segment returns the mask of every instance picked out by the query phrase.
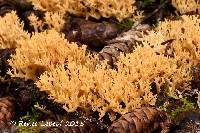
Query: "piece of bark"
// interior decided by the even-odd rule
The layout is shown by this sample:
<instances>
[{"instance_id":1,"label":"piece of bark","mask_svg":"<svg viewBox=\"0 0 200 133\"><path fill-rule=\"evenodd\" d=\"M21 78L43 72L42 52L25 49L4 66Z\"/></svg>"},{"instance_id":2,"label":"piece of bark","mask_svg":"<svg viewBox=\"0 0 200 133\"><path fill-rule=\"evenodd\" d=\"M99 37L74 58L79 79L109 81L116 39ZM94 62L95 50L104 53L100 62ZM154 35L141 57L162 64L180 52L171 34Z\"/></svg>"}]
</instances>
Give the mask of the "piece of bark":
<instances>
[{"instance_id":1,"label":"piece of bark","mask_svg":"<svg viewBox=\"0 0 200 133\"><path fill-rule=\"evenodd\" d=\"M155 132L168 133L171 122L171 120L167 114L159 109L151 107L144 107L133 110L131 113L126 114L123 116L118 120L111 125L108 130L109 133L150 133Z\"/></svg>"}]
</instances>

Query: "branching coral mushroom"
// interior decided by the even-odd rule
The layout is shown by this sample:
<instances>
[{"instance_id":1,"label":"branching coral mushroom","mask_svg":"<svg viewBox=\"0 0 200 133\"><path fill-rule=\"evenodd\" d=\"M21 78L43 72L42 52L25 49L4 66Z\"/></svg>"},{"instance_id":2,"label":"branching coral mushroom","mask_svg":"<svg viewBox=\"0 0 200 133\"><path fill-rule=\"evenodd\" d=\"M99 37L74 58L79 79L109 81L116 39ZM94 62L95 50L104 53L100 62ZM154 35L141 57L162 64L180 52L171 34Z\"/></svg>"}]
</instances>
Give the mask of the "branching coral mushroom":
<instances>
[{"instance_id":1,"label":"branching coral mushroom","mask_svg":"<svg viewBox=\"0 0 200 133\"><path fill-rule=\"evenodd\" d=\"M189 16L183 15L181 19L173 21L167 20L163 22L162 22L153 30L149 32L149 35L143 37L143 44L145 45L149 45L159 54L165 54L166 56L170 56L170 58L176 58L178 62L176 63L179 65L186 66L184 67L190 66L190 67L194 66L200 62L200 38L199 40L200 32L200 21L198 17L199 16L192 16L194 15ZM198 105L200 105L199 102L200 100L198 100ZM183 72L186 70L188 69L184 69Z\"/></svg>"},{"instance_id":2,"label":"branching coral mushroom","mask_svg":"<svg viewBox=\"0 0 200 133\"><path fill-rule=\"evenodd\" d=\"M44 73L40 78L40 80L36 83L41 90L48 92L51 97L57 102L65 104L64 107L69 112L75 111L78 107L83 109L86 111L91 111L91 110L100 112L100 116L103 117L105 113L111 111L118 112L124 114L136 107L139 107L143 105L149 105L149 104L153 105L155 102L155 96L153 96L148 85L140 89L137 84L133 84L126 79L122 73L119 73L115 70L106 70L100 66L96 68L96 71L90 71L87 67L73 63L68 63L67 68L60 66L53 71ZM122 107L122 103L125 103L126 107Z\"/></svg>"},{"instance_id":3,"label":"branching coral mushroom","mask_svg":"<svg viewBox=\"0 0 200 133\"><path fill-rule=\"evenodd\" d=\"M127 79L131 82L139 81L138 82L138 86L143 86L147 84L145 83L155 83L157 88L157 92L159 92L162 86L162 85L167 83L169 85L169 89L172 93L176 88L177 90L176 85L186 81L186 82L190 80L191 79L190 70L190 64L178 64L179 62L179 58L171 58L167 57L163 54L157 55L157 53L151 48L147 46L142 47L142 48L138 47L134 52L135 53L127 54L124 56L120 56L117 64L118 72L122 72L126 75L123 76L128 78Z\"/></svg>"},{"instance_id":4,"label":"branching coral mushroom","mask_svg":"<svg viewBox=\"0 0 200 133\"><path fill-rule=\"evenodd\" d=\"M47 92L56 101L63 104L65 109L70 112L75 111L78 107L83 109L86 111L91 110L100 112L100 117L104 116L106 112L117 112L121 114L124 114L138 107L151 105L155 105L156 96L151 91L151 83L155 82L159 89L162 84L168 83L171 88L175 89L175 85L179 83L185 82L185 80L189 80L189 77L187 71L184 71L182 66L177 67L177 60L173 58L169 58L162 55L157 55L152 48L148 47L138 47L133 53L125 55L121 55L117 64L117 70L113 69L107 69L105 64L101 65L97 65L94 71L83 65L73 62L69 62L66 66L62 65L50 72L45 72L36 83L38 87L42 90Z\"/></svg>"},{"instance_id":5,"label":"branching coral mushroom","mask_svg":"<svg viewBox=\"0 0 200 133\"><path fill-rule=\"evenodd\" d=\"M20 43L19 45L18 40L24 40L29 38L29 34L23 30L23 22L22 24L14 11L10 13L7 13L4 17L0 17L0 47L3 48L11 48L20 47Z\"/></svg>"},{"instance_id":6,"label":"branching coral mushroom","mask_svg":"<svg viewBox=\"0 0 200 133\"><path fill-rule=\"evenodd\" d=\"M16 48L16 53L10 61L10 65L13 67L12 74L14 76L37 80L36 83L41 90L45 91L56 101L63 104L65 109L70 112L74 112L77 108L81 108L87 111L91 111L91 110L100 112L100 117L104 116L106 112L117 112L121 114L127 113L135 108L143 106L154 105L157 97L151 91L151 84L155 82L158 92L163 84L168 84L172 93L175 90L177 85L184 83L190 79L190 64L184 60L180 60L180 55L175 58L171 58L164 55L164 53L157 54L154 48L150 48L148 44L143 47L138 46L131 54L120 55L115 67L118 69L108 69L105 64L97 65L97 61L96 56L87 55L85 47L79 47L74 43L70 43L62 36L54 30L50 30L40 33L35 33L29 40L27 39L18 41L21 47Z\"/></svg>"},{"instance_id":7,"label":"branching coral mushroom","mask_svg":"<svg viewBox=\"0 0 200 133\"><path fill-rule=\"evenodd\" d=\"M62 36L57 32L54 30L49 30L51 31L47 31L40 33L36 33L28 40L22 40L18 43L22 45L21 46L16 48L16 53L9 62L12 67L13 67L13 71L12 72L14 76L23 78L36 80L44 71L49 71L53 69L58 65L73 61L77 62L77 64L95 65L95 63L90 59L90 55L86 55L86 48L85 46L79 47L74 43L70 43ZM90 62L91 64L87 63Z\"/></svg>"},{"instance_id":8,"label":"branching coral mushroom","mask_svg":"<svg viewBox=\"0 0 200 133\"><path fill-rule=\"evenodd\" d=\"M64 11L65 13L66 9L65 8L69 6L68 4L68 0L29 0L31 3L32 1L32 3L36 9L42 10L45 11L53 11L51 12Z\"/></svg>"},{"instance_id":9,"label":"branching coral mushroom","mask_svg":"<svg viewBox=\"0 0 200 133\"><path fill-rule=\"evenodd\" d=\"M187 89L187 84L191 79L190 70L192 65L199 56L199 21L195 16L182 16L183 20L175 21L167 21L160 23L156 29L149 32L149 35L144 35L142 40L143 46L136 46L133 52L128 54L121 54L115 64L115 69L109 69L106 63L98 64L97 56L86 53L86 46L78 47L77 43L69 43L64 37L55 30L49 30L39 33L35 33L30 37L26 37L23 39L18 39L17 44L16 53L9 62L13 69L9 72L13 76L34 80L36 84L42 91L46 91L52 99L59 103L63 103L64 107L68 112L72 112L80 108L87 112L94 111L98 111L101 119L108 111L112 117L113 112L117 112L121 114L125 114L138 107L155 105L156 100L156 96L151 90L154 83L158 93L164 84L168 87L170 92L172 93L177 89ZM97 1L84 1L91 4L91 5ZM59 8L62 1L57 1L59 6L54 6ZM166 42L171 42L170 47L168 47ZM84 2L78 1L85 6ZM110 11L109 8L104 11ZM105 0L104 3L109 2Z\"/></svg>"},{"instance_id":10,"label":"branching coral mushroom","mask_svg":"<svg viewBox=\"0 0 200 133\"><path fill-rule=\"evenodd\" d=\"M116 0L31 0L34 5L37 9L41 9L47 11L51 11L56 12L54 11L64 12L66 11L72 14L74 14L80 16L85 16L86 18L91 17L98 19L101 17L109 18L110 17L114 17L118 19L119 21L123 20L123 19L131 16L132 14L136 9L137 8L133 5L135 2L135 0L122 0L124 1Z\"/></svg>"},{"instance_id":11,"label":"branching coral mushroom","mask_svg":"<svg viewBox=\"0 0 200 133\"><path fill-rule=\"evenodd\" d=\"M198 12L199 14L200 8L200 1L198 0L172 0L172 5L177 8L178 11L180 11L180 13L185 14L183 13L194 12Z\"/></svg>"},{"instance_id":12,"label":"branching coral mushroom","mask_svg":"<svg viewBox=\"0 0 200 133\"><path fill-rule=\"evenodd\" d=\"M47 12L45 13L44 14L44 19L42 20L37 17L34 13L30 14L30 16L28 16L28 20L30 21L30 25L33 26L35 32L42 31L45 29L43 28L53 29L59 32L61 31L64 26L65 21L64 20L64 14L57 12Z\"/></svg>"},{"instance_id":13,"label":"branching coral mushroom","mask_svg":"<svg viewBox=\"0 0 200 133\"><path fill-rule=\"evenodd\" d=\"M184 60L193 64L195 64L199 62L200 52L199 47L200 49L200 38L199 40L200 32L200 21L197 16L192 16L194 15L188 16L184 15L178 20L173 21L171 20L165 20L164 22L160 22L158 26L153 30L148 33L148 35L144 36L144 38L140 39L143 41L144 45L149 45L158 53L162 53L172 57L179 58L183 61Z\"/></svg>"}]
</instances>

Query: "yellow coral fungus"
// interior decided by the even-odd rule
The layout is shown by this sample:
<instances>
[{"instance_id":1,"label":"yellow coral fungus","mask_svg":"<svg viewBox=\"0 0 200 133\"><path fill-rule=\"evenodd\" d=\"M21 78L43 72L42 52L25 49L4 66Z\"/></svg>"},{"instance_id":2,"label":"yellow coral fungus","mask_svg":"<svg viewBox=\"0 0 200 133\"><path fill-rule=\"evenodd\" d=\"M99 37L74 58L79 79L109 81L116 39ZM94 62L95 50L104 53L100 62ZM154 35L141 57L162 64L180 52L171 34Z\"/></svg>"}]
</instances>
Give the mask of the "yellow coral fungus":
<instances>
[{"instance_id":1,"label":"yellow coral fungus","mask_svg":"<svg viewBox=\"0 0 200 133\"><path fill-rule=\"evenodd\" d=\"M158 28L157 26L154 30L150 31L148 35L144 36L144 38L142 38L143 43L146 44L150 45L156 52L174 56L183 60L187 60L193 63L195 63L199 62L200 54L200 37L199 39L200 33L200 20L196 17L198 16L189 16L183 15L180 20L176 20L174 21L170 20L166 20L163 22L159 23Z\"/></svg>"},{"instance_id":2,"label":"yellow coral fungus","mask_svg":"<svg viewBox=\"0 0 200 133\"><path fill-rule=\"evenodd\" d=\"M36 16L32 13L28 18L30 22L30 26L31 24L34 28L35 33L36 32L40 31L44 31L43 27L44 29L44 27L48 27L48 29L53 29L59 32L61 31L61 30L64 26L65 21L64 20L64 15L58 12L47 12L43 15L45 15L43 20L41 20Z\"/></svg>"},{"instance_id":3,"label":"yellow coral fungus","mask_svg":"<svg viewBox=\"0 0 200 133\"><path fill-rule=\"evenodd\" d=\"M151 48L147 46L142 47L142 48L138 47L134 52L130 54L126 54L126 56L120 56L119 59L118 63L116 64L118 68L118 72L123 72L128 79L132 82L136 81L139 79L140 86L144 86L146 82L152 83L154 82L155 83L157 87L157 91L159 92L162 85L166 83L170 86L169 90L172 92L176 89L176 85L181 83L187 81L191 80L190 70L191 64L187 64L186 62L182 61L182 64L179 63L180 59L181 58L175 57L177 58L170 58L163 55L165 54L159 54L159 55Z\"/></svg>"},{"instance_id":4,"label":"yellow coral fungus","mask_svg":"<svg viewBox=\"0 0 200 133\"><path fill-rule=\"evenodd\" d=\"M176 7L177 10L181 12L179 13L185 14L183 13L194 12L198 12L199 14L200 8L200 1L198 0L172 0L172 4L175 8Z\"/></svg>"},{"instance_id":5,"label":"yellow coral fungus","mask_svg":"<svg viewBox=\"0 0 200 133\"><path fill-rule=\"evenodd\" d=\"M23 30L23 23L21 23L15 12L10 12L12 13L7 13L4 17L0 17L0 47L3 48L14 48L19 46L18 40L25 40L29 38L29 34Z\"/></svg>"},{"instance_id":6,"label":"yellow coral fungus","mask_svg":"<svg viewBox=\"0 0 200 133\"><path fill-rule=\"evenodd\" d=\"M171 90L175 89L175 85L190 80L189 72L184 70L186 68L181 66L177 67L177 60L174 58L169 58L162 55L157 55L154 50L149 47L138 47L133 53L125 55L121 55L117 64L117 70L113 69L106 69L104 65L97 65L94 71L89 70L89 68L77 63L73 62L69 62L67 66L61 65L52 71L44 73L36 83L41 90L45 91L57 102L64 104L64 108L69 112L74 111L79 107L86 110L91 110L100 112L100 117L104 116L106 112L114 111L119 113L124 114L138 107L151 105L155 105L156 96L152 94L151 89L151 84L156 83L158 90L165 83L169 84L172 89Z\"/></svg>"},{"instance_id":7,"label":"yellow coral fungus","mask_svg":"<svg viewBox=\"0 0 200 133\"><path fill-rule=\"evenodd\" d=\"M22 40L18 42L22 45L21 46L16 48L16 53L9 62L12 67L13 67L13 75L17 77L23 77L23 78L36 80L37 78L43 71L48 70L54 69L56 65L60 65L65 63L68 62L74 61L78 63L79 64L84 64L89 65L94 64L90 59L90 55L86 55L86 48L85 46L79 47L74 43L70 43L66 40L59 33L54 30L49 30L51 31L47 31L40 33L36 33L28 40Z\"/></svg>"},{"instance_id":8,"label":"yellow coral fungus","mask_svg":"<svg viewBox=\"0 0 200 133\"><path fill-rule=\"evenodd\" d=\"M45 15L44 19L45 19L46 22L45 22L48 26L49 29L55 29L57 31L61 31L61 30L64 26L65 21L64 20L64 15L58 12L53 13L51 12L46 12Z\"/></svg>"},{"instance_id":9,"label":"yellow coral fungus","mask_svg":"<svg viewBox=\"0 0 200 133\"><path fill-rule=\"evenodd\" d=\"M133 4L136 2L133 0L125 0L121 1L117 0L92 0L31 0L34 5L37 9L40 9L48 11L53 11L53 12L57 11L62 12L62 13L66 11L72 14L74 14L80 16L85 16L86 18L90 17L90 16L95 18L98 19L101 17L109 18L110 17L114 17L118 19L120 21L124 19L125 18L129 17L133 14L136 9L136 8Z\"/></svg>"},{"instance_id":10,"label":"yellow coral fungus","mask_svg":"<svg viewBox=\"0 0 200 133\"><path fill-rule=\"evenodd\" d=\"M65 0L28 0L31 1L36 9L39 9L45 11L50 11L54 12L59 11L67 11L63 8L69 7L68 6L67 4L69 3Z\"/></svg>"},{"instance_id":11,"label":"yellow coral fungus","mask_svg":"<svg viewBox=\"0 0 200 133\"><path fill-rule=\"evenodd\" d=\"M150 31L148 36L144 36L143 42L144 46L143 47L137 46L133 52L129 54L121 54L116 64L116 69L108 69L105 64L97 65L97 61L96 56L86 55L86 51L85 47L79 47L74 43L70 43L62 36L54 30L47 31L40 33L36 33L29 39L18 41L22 46L16 49L16 53L10 61L10 64L13 68L13 76L36 80L36 84L42 91L46 91L52 99L53 99L57 102L64 104L64 107L67 111L72 112L79 108L81 108L86 111L96 111L100 112L100 118L104 116L106 112L117 112L121 114L124 114L138 107L145 106L154 105L157 97L151 91L151 86L153 82L155 84L158 92L159 92L163 84L167 84L170 92L174 92L178 88L180 89L184 84L191 80L190 70L192 63L187 61L195 56L190 52L194 49L192 45L189 51L184 50L184 43L180 43L186 39L186 34L192 39L199 39L192 36L190 36L189 27L197 34L199 34L197 29L194 27L198 25L198 20L194 17L183 17L183 20L171 22L166 21L160 24L155 31ZM162 48L161 42L169 40L167 39L174 39L177 45L173 44L174 57L165 56L165 51L166 47ZM174 29L175 24L179 26L182 21L185 27ZM165 26L168 26L169 31L165 29ZM153 39L157 37L157 42ZM187 31L187 33L182 31L182 30ZM195 53L196 56L199 53Z\"/></svg>"},{"instance_id":12,"label":"yellow coral fungus","mask_svg":"<svg viewBox=\"0 0 200 133\"><path fill-rule=\"evenodd\" d=\"M2 44L9 44L10 47L17 47L16 52L9 61L12 68L10 72L11 76L20 77L34 80L36 84L42 91L46 91L52 99L59 103L63 104L65 110L72 112L80 108L86 111L98 111L101 119L107 112L117 112L121 114L127 113L138 107L155 105L156 99L156 95L151 90L154 83L158 93L165 84L169 87L169 91L173 93L178 88L179 90L183 86L187 88L187 82L191 80L190 70L192 65L194 64L194 60L198 60L200 51L199 46L200 42L199 37L200 33L199 20L194 16L183 16L182 20L172 21L165 21L159 24L155 30L149 31L149 35L142 37L143 46L136 46L133 53L125 54L120 55L114 69L109 69L106 64L98 64L96 55L91 55L86 52L86 46L79 47L76 43L68 42L62 35L57 32L61 28L56 26L64 23L60 18L54 22L54 18L57 18L56 13L60 14L64 10L68 11L77 15L90 16L97 18L102 17L116 17L119 21L130 15L133 10L133 1L128 0L125 2L115 0L111 1L105 0L101 1L87 0L83 1L73 0L69 1L65 0L57 0L52 4L51 0L47 1L33 0L33 4L37 7L52 11L50 14L46 13L46 20L51 20L47 23L51 24L53 30L48 30L40 33L36 32L30 37L22 30L23 26L19 22L17 17L12 13L0 19L0 24L4 24L11 27L7 21L10 17L15 20L17 27L11 28L11 33L14 28L15 35L7 34L6 30L0 34L2 39ZM31 16L32 24L39 22L35 16ZM70 8L62 9L70 4ZM55 16L51 16L51 13L55 13ZM12 42L4 42L5 39ZM77 8L77 4L82 5ZM12 40L11 36L16 38ZM41 6L36 6L38 4ZM6 34L4 39L5 32Z\"/></svg>"}]
</instances>

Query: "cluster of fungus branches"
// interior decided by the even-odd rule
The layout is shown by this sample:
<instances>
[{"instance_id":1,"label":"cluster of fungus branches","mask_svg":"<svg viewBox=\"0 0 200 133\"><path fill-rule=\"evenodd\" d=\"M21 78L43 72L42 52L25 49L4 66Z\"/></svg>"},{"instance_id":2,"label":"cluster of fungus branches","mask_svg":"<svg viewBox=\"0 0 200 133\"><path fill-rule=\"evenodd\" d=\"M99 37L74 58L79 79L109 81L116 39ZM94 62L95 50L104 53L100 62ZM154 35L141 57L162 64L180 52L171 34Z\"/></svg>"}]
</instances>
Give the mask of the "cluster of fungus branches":
<instances>
[{"instance_id":1,"label":"cluster of fungus branches","mask_svg":"<svg viewBox=\"0 0 200 133\"><path fill-rule=\"evenodd\" d=\"M200 50L200 21L197 15L186 15L186 12L194 13L199 11L199 3L194 0L190 3L186 0L182 1L178 0L166 1L153 12L155 14L166 4L170 4L174 6L181 15L178 19L165 19L150 28L150 24L144 24L144 19L137 21L132 28L127 31L122 33L118 28L116 23L106 22L101 22L101 18L111 19L120 22L128 18L134 20L142 16L133 16L133 14L138 14L137 5L137 1L133 0L126 0L122 1L114 0L103 0L99 1L89 0L31 0L24 3L32 5L27 12L21 13L18 8L10 8L4 11L0 18L0 45L1 49L9 48L14 50L8 62L10 68L7 72L12 78L17 77L27 80L32 80L37 87L42 91L48 94L49 98L62 105L62 108L69 112L74 112L80 109L87 114L98 112L99 120L108 114L111 122L117 119L116 114L124 115L119 121L109 128L109 132L119 131L114 127L121 129L120 125L131 117L135 120L141 119L140 117L145 114L148 116L153 112L150 119L157 127L164 128L162 124L158 125L152 116L158 118L158 122L170 124L171 122L166 114L158 109L150 108L156 104L158 94L164 89L171 95L177 96L176 94L182 95L186 91L191 90L192 72L192 68L199 64ZM135 128L129 130L141 132L140 125L148 125L148 121L143 121L144 123L129 121L129 123L135 125ZM200 106L200 92L196 103ZM132 110L132 114L125 115ZM80 16L90 20L79 18ZM99 49L92 50L94 47ZM71 16L73 13L76 17ZM151 14L148 19L153 15Z\"/></svg>"}]
</instances>

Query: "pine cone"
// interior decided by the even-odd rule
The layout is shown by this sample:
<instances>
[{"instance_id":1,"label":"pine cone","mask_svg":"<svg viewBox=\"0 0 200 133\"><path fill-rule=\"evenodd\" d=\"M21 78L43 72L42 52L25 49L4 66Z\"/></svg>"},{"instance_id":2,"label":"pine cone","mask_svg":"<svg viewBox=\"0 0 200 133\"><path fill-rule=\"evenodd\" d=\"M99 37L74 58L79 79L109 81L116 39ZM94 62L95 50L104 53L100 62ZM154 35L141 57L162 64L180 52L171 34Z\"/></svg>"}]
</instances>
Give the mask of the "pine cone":
<instances>
[{"instance_id":1,"label":"pine cone","mask_svg":"<svg viewBox=\"0 0 200 133\"><path fill-rule=\"evenodd\" d=\"M169 132L169 127L171 123L171 121L165 112L162 111L158 109L151 107L143 107L138 109L132 110L134 111L123 116L118 120L111 125L108 130L109 133L144 133L159 132L165 133Z\"/></svg>"},{"instance_id":2,"label":"pine cone","mask_svg":"<svg viewBox=\"0 0 200 133\"><path fill-rule=\"evenodd\" d=\"M144 24L145 25L139 25L136 27L135 27L128 31L123 33L117 37L107 42L109 44L103 48L99 53L99 57L100 61L107 59L109 64L112 66L116 61L118 55L119 57L120 53L121 52L128 53L132 52L134 48L137 44L136 42L139 42L138 37L139 39L142 35L142 31L143 32L149 29L149 26Z\"/></svg>"},{"instance_id":3,"label":"pine cone","mask_svg":"<svg viewBox=\"0 0 200 133\"><path fill-rule=\"evenodd\" d=\"M99 23L83 19L74 17L69 17L66 24L65 25L62 32L66 33L65 34L65 37L70 41L74 41L82 43L87 44L92 48L101 48L106 45L106 41L115 37L116 37L119 32L119 31L116 24L112 23Z\"/></svg>"},{"instance_id":4,"label":"pine cone","mask_svg":"<svg viewBox=\"0 0 200 133\"><path fill-rule=\"evenodd\" d=\"M13 2L6 0L0 0L0 16L4 16L5 14L10 12L14 10L16 10L16 8Z\"/></svg>"},{"instance_id":5,"label":"pine cone","mask_svg":"<svg viewBox=\"0 0 200 133\"><path fill-rule=\"evenodd\" d=\"M11 122L14 116L14 112L15 108L13 104L14 104L14 100L10 97L3 97L5 98L0 98L0 131L3 132L11 132L11 129L13 133L15 129L15 126L11 124Z\"/></svg>"}]
</instances>

